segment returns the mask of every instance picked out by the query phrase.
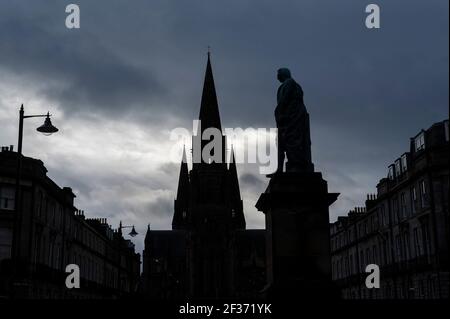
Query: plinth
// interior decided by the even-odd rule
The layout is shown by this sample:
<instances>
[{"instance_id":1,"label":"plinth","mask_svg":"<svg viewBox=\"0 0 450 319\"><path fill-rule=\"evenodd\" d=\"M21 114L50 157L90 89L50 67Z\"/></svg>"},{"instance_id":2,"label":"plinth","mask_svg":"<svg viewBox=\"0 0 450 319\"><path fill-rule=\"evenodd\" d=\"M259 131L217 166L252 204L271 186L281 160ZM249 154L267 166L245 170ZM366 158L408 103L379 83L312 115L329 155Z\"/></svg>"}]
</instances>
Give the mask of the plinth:
<instances>
[{"instance_id":1,"label":"plinth","mask_svg":"<svg viewBox=\"0 0 450 319\"><path fill-rule=\"evenodd\" d=\"M337 298L337 292L332 283L331 270L331 259L329 225L329 207L338 197L339 193L329 193L327 183L319 172L293 172L291 173L281 173L272 177L266 190L260 197L256 205L257 209L265 214L266 224L266 246L268 286L266 291L269 298Z\"/></svg>"}]
</instances>

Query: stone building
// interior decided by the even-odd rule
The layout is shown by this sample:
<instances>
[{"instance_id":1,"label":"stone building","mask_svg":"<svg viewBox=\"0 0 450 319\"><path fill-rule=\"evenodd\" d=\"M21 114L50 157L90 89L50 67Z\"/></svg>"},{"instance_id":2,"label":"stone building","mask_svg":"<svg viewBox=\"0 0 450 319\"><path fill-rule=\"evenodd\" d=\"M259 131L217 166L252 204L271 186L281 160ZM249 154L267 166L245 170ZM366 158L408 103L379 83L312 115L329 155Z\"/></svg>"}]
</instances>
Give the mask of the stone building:
<instances>
[{"instance_id":1,"label":"stone building","mask_svg":"<svg viewBox=\"0 0 450 319\"><path fill-rule=\"evenodd\" d=\"M132 242L123 238L121 229L113 230L105 218L86 218L84 212L77 209L74 205L75 196L69 187L61 188L48 177L46 168L40 160L26 157L22 158L21 191L21 203L18 210L21 218L17 219L15 200L15 190L17 155L12 149L3 147L0 156L0 296L20 298L116 298L135 293L140 273L140 255L136 253ZM65 269L68 264L79 265L81 282L79 289L67 289L65 285L66 274Z\"/></svg>"},{"instance_id":2,"label":"stone building","mask_svg":"<svg viewBox=\"0 0 450 319\"><path fill-rule=\"evenodd\" d=\"M148 297L168 299L189 297L202 298L255 297L265 284L265 230L247 230L240 193L236 164L232 153L231 160L227 161L226 138L223 134L214 82L210 60L208 55L199 116L201 127L193 137L193 157L202 153L209 141L201 138L204 131L210 128L216 129L220 132L222 142L220 154L210 154L212 158L195 160L190 171L184 154L181 164L177 194L174 204L174 213L172 223L172 230L154 230L149 227L145 240L145 249L143 255L143 288Z\"/></svg>"},{"instance_id":3,"label":"stone building","mask_svg":"<svg viewBox=\"0 0 450 319\"><path fill-rule=\"evenodd\" d=\"M333 279L340 287L344 298L353 299L394 299L429 299L449 297L449 249L450 239L448 198L449 194L449 120L433 124L428 130L421 130L415 137L411 138L409 151L404 153L389 166L387 177L380 180L377 186L377 194L369 194L364 206L356 208L330 225L331 239ZM380 269L380 288L368 289L365 285L365 269L368 264L377 264Z\"/></svg>"}]
</instances>

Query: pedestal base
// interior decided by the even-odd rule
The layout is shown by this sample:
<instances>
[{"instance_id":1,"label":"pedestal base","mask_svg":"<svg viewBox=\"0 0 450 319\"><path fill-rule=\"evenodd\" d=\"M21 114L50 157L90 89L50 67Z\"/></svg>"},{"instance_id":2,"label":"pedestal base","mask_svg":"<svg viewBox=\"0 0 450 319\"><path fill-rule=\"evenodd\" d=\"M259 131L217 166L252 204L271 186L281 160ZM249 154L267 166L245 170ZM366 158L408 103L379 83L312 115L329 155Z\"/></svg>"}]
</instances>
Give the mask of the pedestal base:
<instances>
[{"instance_id":1,"label":"pedestal base","mask_svg":"<svg viewBox=\"0 0 450 319\"><path fill-rule=\"evenodd\" d=\"M337 297L331 278L331 262L328 207L336 200L339 194L335 193L328 193L327 184L322 178L321 174L316 172L280 173L272 177L266 190L259 198L256 207L266 215L266 247L268 271L268 296L274 298L330 298Z\"/></svg>"}]
</instances>

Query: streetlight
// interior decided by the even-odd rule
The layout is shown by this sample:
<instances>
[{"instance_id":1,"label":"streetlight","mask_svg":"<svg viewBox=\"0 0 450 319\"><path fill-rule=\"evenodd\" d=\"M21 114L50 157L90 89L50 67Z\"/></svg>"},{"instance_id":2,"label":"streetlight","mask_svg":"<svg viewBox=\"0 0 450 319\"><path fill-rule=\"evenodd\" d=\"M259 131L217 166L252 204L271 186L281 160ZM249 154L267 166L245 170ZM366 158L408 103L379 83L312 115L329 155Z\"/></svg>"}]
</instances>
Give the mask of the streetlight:
<instances>
[{"instance_id":1,"label":"streetlight","mask_svg":"<svg viewBox=\"0 0 450 319\"><path fill-rule=\"evenodd\" d=\"M135 227L134 225L124 226L123 227L121 220L119 226L120 233L123 228L132 228L132 229L129 234L132 237L134 237L139 234L136 232Z\"/></svg>"},{"instance_id":2,"label":"streetlight","mask_svg":"<svg viewBox=\"0 0 450 319\"><path fill-rule=\"evenodd\" d=\"M122 251L120 243L119 242L118 249L119 247L119 252L118 259L119 257L118 264L118 288L119 294L120 294L122 287L122 278L121 271L122 273L121 256L121 251ZM122 229L127 228L132 228L129 234L129 236L134 237L139 234L135 231L135 226L133 225L127 225L123 226L122 223L122 221L120 221L118 230L120 235L122 235Z\"/></svg>"},{"instance_id":3,"label":"streetlight","mask_svg":"<svg viewBox=\"0 0 450 319\"><path fill-rule=\"evenodd\" d=\"M50 117L51 116L49 112L43 115L24 115L24 108L22 103L19 113L19 126L18 139L17 162L16 180L15 191L15 222L13 236L12 251L13 267L14 275L17 270L17 266L19 266L20 254L20 243L21 219L22 217L20 213L21 203L21 196L20 183L21 177L22 155L23 126L24 119L31 118L41 117L45 117L44 124L37 128L37 130L47 136L59 131L51 122Z\"/></svg>"}]
</instances>

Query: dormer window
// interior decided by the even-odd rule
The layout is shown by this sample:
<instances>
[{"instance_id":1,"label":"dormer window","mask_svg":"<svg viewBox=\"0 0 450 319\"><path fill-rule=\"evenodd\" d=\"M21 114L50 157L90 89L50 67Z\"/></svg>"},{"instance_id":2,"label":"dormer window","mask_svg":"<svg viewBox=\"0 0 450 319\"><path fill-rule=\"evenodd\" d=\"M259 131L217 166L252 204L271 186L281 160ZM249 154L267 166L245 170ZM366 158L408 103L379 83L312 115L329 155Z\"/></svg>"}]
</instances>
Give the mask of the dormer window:
<instances>
[{"instance_id":1,"label":"dormer window","mask_svg":"<svg viewBox=\"0 0 450 319\"><path fill-rule=\"evenodd\" d=\"M408 168L407 154L403 154L401 158L401 166L402 172L406 172Z\"/></svg>"},{"instance_id":2,"label":"dormer window","mask_svg":"<svg viewBox=\"0 0 450 319\"><path fill-rule=\"evenodd\" d=\"M398 158L395 162L395 175L396 177L400 176L402 172L401 165L401 160L399 159Z\"/></svg>"},{"instance_id":3,"label":"dormer window","mask_svg":"<svg viewBox=\"0 0 450 319\"><path fill-rule=\"evenodd\" d=\"M425 136L424 132L421 132L420 134L416 136L415 141L415 151L417 152L421 150L425 149Z\"/></svg>"},{"instance_id":4,"label":"dormer window","mask_svg":"<svg viewBox=\"0 0 450 319\"><path fill-rule=\"evenodd\" d=\"M388 171L388 176L389 180L394 180L395 176L394 174L395 172L395 168L393 164L389 166Z\"/></svg>"}]
</instances>

